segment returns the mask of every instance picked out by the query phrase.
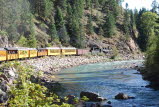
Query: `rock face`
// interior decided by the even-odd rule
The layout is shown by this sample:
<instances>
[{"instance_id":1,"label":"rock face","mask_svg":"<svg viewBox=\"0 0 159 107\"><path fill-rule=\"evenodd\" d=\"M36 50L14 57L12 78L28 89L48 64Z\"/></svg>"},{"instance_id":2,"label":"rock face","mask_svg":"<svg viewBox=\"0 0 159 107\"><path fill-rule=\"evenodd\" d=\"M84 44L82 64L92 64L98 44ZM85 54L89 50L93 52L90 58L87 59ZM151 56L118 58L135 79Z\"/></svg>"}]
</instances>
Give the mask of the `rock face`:
<instances>
[{"instance_id":1,"label":"rock face","mask_svg":"<svg viewBox=\"0 0 159 107\"><path fill-rule=\"evenodd\" d=\"M122 93L120 93L116 95L115 98L116 99L120 99L125 100L130 99L134 99L136 97L127 96L129 95Z\"/></svg>"},{"instance_id":2,"label":"rock face","mask_svg":"<svg viewBox=\"0 0 159 107\"><path fill-rule=\"evenodd\" d=\"M69 95L67 96L68 100L68 104L75 104L74 100L75 98L75 96L73 95Z\"/></svg>"},{"instance_id":3,"label":"rock face","mask_svg":"<svg viewBox=\"0 0 159 107\"><path fill-rule=\"evenodd\" d=\"M94 102L99 102L107 100L107 99L101 97L97 94L92 92L81 92L80 94L80 98L84 97L85 96L90 99L88 100Z\"/></svg>"},{"instance_id":4,"label":"rock face","mask_svg":"<svg viewBox=\"0 0 159 107\"><path fill-rule=\"evenodd\" d=\"M8 47L8 37L5 35L0 35L0 47Z\"/></svg>"},{"instance_id":5,"label":"rock face","mask_svg":"<svg viewBox=\"0 0 159 107\"><path fill-rule=\"evenodd\" d=\"M0 103L6 103L8 99L9 95L8 94L10 90L10 88L8 84L12 85L10 84L12 84L14 79L15 79L16 75L15 72L17 71L13 68L9 68L1 70L2 73L4 73L0 75Z\"/></svg>"}]
</instances>

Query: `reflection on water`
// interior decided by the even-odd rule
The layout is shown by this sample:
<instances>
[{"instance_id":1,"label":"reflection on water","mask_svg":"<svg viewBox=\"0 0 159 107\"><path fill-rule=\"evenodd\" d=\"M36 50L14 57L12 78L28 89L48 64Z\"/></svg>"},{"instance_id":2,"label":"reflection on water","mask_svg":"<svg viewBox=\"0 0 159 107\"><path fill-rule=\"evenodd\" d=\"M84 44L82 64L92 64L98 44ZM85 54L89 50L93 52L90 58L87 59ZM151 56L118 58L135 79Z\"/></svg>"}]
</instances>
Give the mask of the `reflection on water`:
<instances>
[{"instance_id":1,"label":"reflection on water","mask_svg":"<svg viewBox=\"0 0 159 107\"><path fill-rule=\"evenodd\" d=\"M128 66L133 64L137 62L139 65L143 61L123 61L121 62L113 62L101 63L85 65L80 66L64 70L59 73L55 74L61 81L60 81L66 89L65 93L60 93L64 96L69 94L73 94L74 95L79 96L80 92L83 91L89 91L98 93L103 97L107 98L112 102L112 106L115 107L133 107L131 106L138 107L159 107L159 91L154 91L153 89L142 87L148 85L148 82L143 80L141 75L135 74L138 71L131 69L120 69L122 68L126 65ZM128 95L136 97L136 99L124 100L125 101L116 100L115 101L114 96L118 94L120 92L122 92L128 94Z\"/></svg>"}]
</instances>

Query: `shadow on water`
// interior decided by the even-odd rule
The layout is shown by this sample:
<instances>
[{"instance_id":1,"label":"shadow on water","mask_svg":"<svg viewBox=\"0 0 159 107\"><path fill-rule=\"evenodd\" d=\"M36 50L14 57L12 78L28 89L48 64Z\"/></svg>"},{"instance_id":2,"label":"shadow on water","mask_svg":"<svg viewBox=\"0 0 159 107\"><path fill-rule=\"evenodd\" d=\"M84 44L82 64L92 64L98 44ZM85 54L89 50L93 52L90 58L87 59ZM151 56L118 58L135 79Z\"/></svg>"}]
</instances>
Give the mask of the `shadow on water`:
<instances>
[{"instance_id":1,"label":"shadow on water","mask_svg":"<svg viewBox=\"0 0 159 107\"><path fill-rule=\"evenodd\" d=\"M61 95L65 96L69 94L79 96L80 92L83 91L89 91L99 93L99 95L108 99L112 102L112 106L115 107L133 107L131 106L138 107L159 107L159 91L153 91L155 90L149 88L145 88L145 86L149 84L149 82L143 80L141 75L137 74L135 74L137 71L133 69L124 69L120 66L135 64L133 63L140 65L142 61L122 61L124 62L119 62L101 63L84 65L68 69L63 70L60 72L54 74L61 80L60 83L65 87L66 91L63 93L58 93ZM125 100L123 101L119 100L115 100L114 97L116 95L121 92L122 92L135 97L135 99Z\"/></svg>"}]
</instances>

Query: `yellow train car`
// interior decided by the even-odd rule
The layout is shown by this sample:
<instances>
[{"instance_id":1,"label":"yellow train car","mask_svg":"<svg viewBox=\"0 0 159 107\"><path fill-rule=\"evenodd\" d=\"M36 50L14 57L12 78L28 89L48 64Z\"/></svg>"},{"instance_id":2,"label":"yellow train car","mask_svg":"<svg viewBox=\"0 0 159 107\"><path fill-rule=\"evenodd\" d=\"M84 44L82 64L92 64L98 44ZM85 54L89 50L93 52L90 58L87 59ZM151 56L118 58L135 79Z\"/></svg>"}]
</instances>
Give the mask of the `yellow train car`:
<instances>
[{"instance_id":1,"label":"yellow train car","mask_svg":"<svg viewBox=\"0 0 159 107\"><path fill-rule=\"evenodd\" d=\"M61 55L61 48L57 47L50 47L46 48L48 52L49 57L50 56Z\"/></svg>"},{"instance_id":2,"label":"yellow train car","mask_svg":"<svg viewBox=\"0 0 159 107\"><path fill-rule=\"evenodd\" d=\"M29 57L32 58L37 57L38 51L36 48L29 48Z\"/></svg>"},{"instance_id":3,"label":"yellow train car","mask_svg":"<svg viewBox=\"0 0 159 107\"><path fill-rule=\"evenodd\" d=\"M7 51L7 60L19 59L17 58L19 58L18 55L18 49L16 48L5 48Z\"/></svg>"},{"instance_id":4,"label":"yellow train car","mask_svg":"<svg viewBox=\"0 0 159 107\"><path fill-rule=\"evenodd\" d=\"M38 50L38 56L37 54L38 57L43 56L47 56L48 54L48 50L45 48L40 48L36 49Z\"/></svg>"},{"instance_id":5,"label":"yellow train car","mask_svg":"<svg viewBox=\"0 0 159 107\"><path fill-rule=\"evenodd\" d=\"M76 55L76 48L72 47L68 47L66 48L61 48L62 50L62 55Z\"/></svg>"},{"instance_id":6,"label":"yellow train car","mask_svg":"<svg viewBox=\"0 0 159 107\"><path fill-rule=\"evenodd\" d=\"M25 58L29 58L29 49L27 48L17 48L18 50L18 58L21 59Z\"/></svg>"},{"instance_id":7,"label":"yellow train car","mask_svg":"<svg viewBox=\"0 0 159 107\"><path fill-rule=\"evenodd\" d=\"M0 61L6 61L7 59L7 52L4 48L0 48Z\"/></svg>"}]
</instances>

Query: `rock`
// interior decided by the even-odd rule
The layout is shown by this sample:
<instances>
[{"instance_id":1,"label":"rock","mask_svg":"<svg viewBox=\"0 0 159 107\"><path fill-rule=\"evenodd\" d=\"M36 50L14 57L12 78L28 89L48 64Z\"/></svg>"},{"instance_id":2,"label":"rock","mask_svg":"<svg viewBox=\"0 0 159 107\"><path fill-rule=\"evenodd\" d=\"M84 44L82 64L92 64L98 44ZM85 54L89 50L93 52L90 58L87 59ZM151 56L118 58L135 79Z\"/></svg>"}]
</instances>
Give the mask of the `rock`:
<instances>
[{"instance_id":1,"label":"rock","mask_svg":"<svg viewBox=\"0 0 159 107\"><path fill-rule=\"evenodd\" d=\"M116 95L115 98L116 99L128 99L129 97L129 96L123 93L120 93Z\"/></svg>"},{"instance_id":2,"label":"rock","mask_svg":"<svg viewBox=\"0 0 159 107\"><path fill-rule=\"evenodd\" d=\"M4 81L2 80L4 80L8 82L9 82L9 80L6 75L2 74L0 76L0 80Z\"/></svg>"},{"instance_id":3,"label":"rock","mask_svg":"<svg viewBox=\"0 0 159 107\"><path fill-rule=\"evenodd\" d=\"M8 94L4 92L1 90L0 91L0 103L4 103L7 102L8 98Z\"/></svg>"},{"instance_id":4,"label":"rock","mask_svg":"<svg viewBox=\"0 0 159 107\"><path fill-rule=\"evenodd\" d=\"M5 81L1 81L0 85L0 89L4 92L10 91L8 90L11 89L7 86L7 82L4 80Z\"/></svg>"},{"instance_id":5,"label":"rock","mask_svg":"<svg viewBox=\"0 0 159 107\"><path fill-rule=\"evenodd\" d=\"M111 104L111 101L106 102L109 104Z\"/></svg>"},{"instance_id":6,"label":"rock","mask_svg":"<svg viewBox=\"0 0 159 107\"><path fill-rule=\"evenodd\" d=\"M74 104L75 102L74 103L75 96L73 95L69 95L67 96L68 100L68 104Z\"/></svg>"},{"instance_id":7,"label":"rock","mask_svg":"<svg viewBox=\"0 0 159 107\"><path fill-rule=\"evenodd\" d=\"M135 97L129 96L128 95L123 93L119 93L119 94L115 96L115 99L121 99L125 100L130 99L135 99Z\"/></svg>"},{"instance_id":8,"label":"rock","mask_svg":"<svg viewBox=\"0 0 159 107\"><path fill-rule=\"evenodd\" d=\"M16 72L15 68L10 68L12 67L5 69L4 70L4 74L8 76L6 77L10 77L14 78L16 76L15 72Z\"/></svg>"},{"instance_id":9,"label":"rock","mask_svg":"<svg viewBox=\"0 0 159 107\"><path fill-rule=\"evenodd\" d=\"M80 98L84 97L85 96L90 99L88 100L94 102L99 102L107 100L107 99L101 97L97 94L92 92L81 92L80 94Z\"/></svg>"}]
</instances>

